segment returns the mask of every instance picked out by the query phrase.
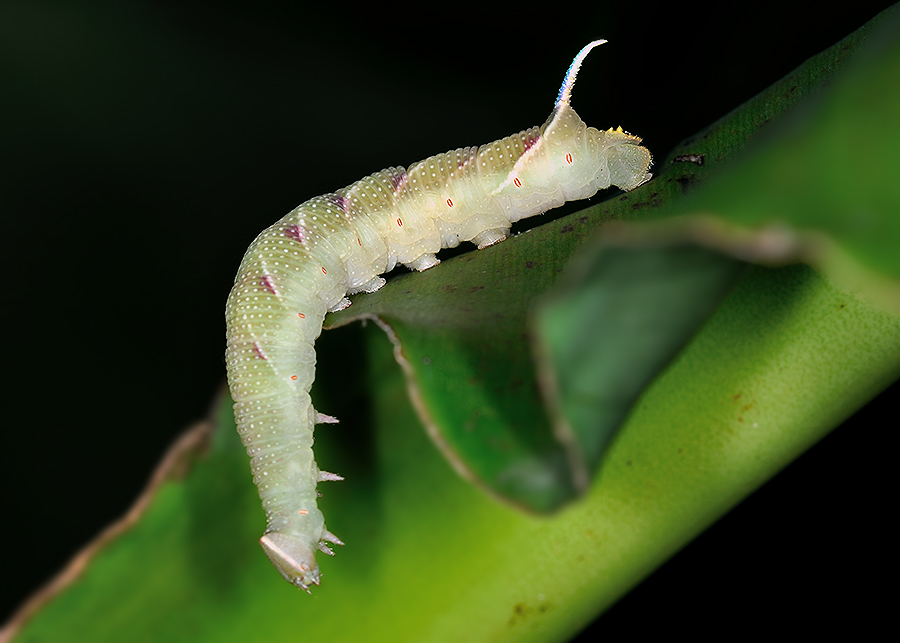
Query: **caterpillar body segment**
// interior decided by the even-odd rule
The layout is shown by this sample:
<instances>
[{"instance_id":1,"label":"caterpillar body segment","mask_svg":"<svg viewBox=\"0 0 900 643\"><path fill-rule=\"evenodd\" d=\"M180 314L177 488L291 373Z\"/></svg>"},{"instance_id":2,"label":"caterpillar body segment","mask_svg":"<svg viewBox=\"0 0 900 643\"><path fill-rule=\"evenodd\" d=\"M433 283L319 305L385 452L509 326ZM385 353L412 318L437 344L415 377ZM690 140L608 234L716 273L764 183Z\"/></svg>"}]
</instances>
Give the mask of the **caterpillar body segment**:
<instances>
[{"instance_id":1,"label":"caterpillar body segment","mask_svg":"<svg viewBox=\"0 0 900 643\"><path fill-rule=\"evenodd\" d=\"M380 276L401 263L414 270L425 270L438 263L436 252L468 240L481 248L505 239L512 223L573 200L586 198L611 185L630 191L650 179L651 155L638 138L619 129L602 131L585 125L569 104L574 78L587 51L606 41L596 41L583 48L568 71L548 122L477 148L462 148L431 157L407 167L389 167L338 191L306 201L259 235L246 251L226 306L226 363L238 431L250 457L251 469L267 517L267 529L259 543L283 578L306 591L321 578L314 552L333 553L326 543L343 544L327 527L317 504L317 483L343 478L317 469L312 450L314 424L337 421L314 410L309 395L315 372L314 342L320 333L325 314L350 305L346 294L375 291L386 283Z\"/></svg>"}]
</instances>

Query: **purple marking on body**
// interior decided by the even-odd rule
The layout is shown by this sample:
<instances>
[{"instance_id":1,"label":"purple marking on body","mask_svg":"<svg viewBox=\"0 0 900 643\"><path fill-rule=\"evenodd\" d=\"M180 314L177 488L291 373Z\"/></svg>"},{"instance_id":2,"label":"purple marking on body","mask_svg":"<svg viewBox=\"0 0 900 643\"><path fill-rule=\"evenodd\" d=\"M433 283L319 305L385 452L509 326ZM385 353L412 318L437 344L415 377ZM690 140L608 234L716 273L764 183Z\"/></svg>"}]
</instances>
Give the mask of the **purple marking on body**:
<instances>
[{"instance_id":1,"label":"purple marking on body","mask_svg":"<svg viewBox=\"0 0 900 643\"><path fill-rule=\"evenodd\" d=\"M395 193L401 191L406 184L408 180L408 176L405 170L401 170L398 172L392 172L390 175L390 179L393 189Z\"/></svg>"},{"instance_id":2,"label":"purple marking on body","mask_svg":"<svg viewBox=\"0 0 900 643\"><path fill-rule=\"evenodd\" d=\"M278 295L278 292L277 292L270 276L266 275L262 275L260 279L260 283L263 288L269 292L274 295Z\"/></svg>"},{"instance_id":3,"label":"purple marking on body","mask_svg":"<svg viewBox=\"0 0 900 643\"><path fill-rule=\"evenodd\" d=\"M348 212L350 203L348 199L344 196L339 194L332 193L325 195L325 199L330 203L344 212Z\"/></svg>"},{"instance_id":4,"label":"purple marking on body","mask_svg":"<svg viewBox=\"0 0 900 643\"><path fill-rule=\"evenodd\" d=\"M267 358L260 347L257 341L253 343L253 348L256 353L261 359L266 360L267 360Z\"/></svg>"},{"instance_id":5,"label":"purple marking on body","mask_svg":"<svg viewBox=\"0 0 900 643\"><path fill-rule=\"evenodd\" d=\"M306 232L304 228L298 224L291 224L286 228L284 230L284 235L300 243L304 243L306 239Z\"/></svg>"},{"instance_id":6,"label":"purple marking on body","mask_svg":"<svg viewBox=\"0 0 900 643\"><path fill-rule=\"evenodd\" d=\"M540 139L540 134L532 134L528 133L523 139L523 142L525 146L525 152L529 151L533 147L537 144Z\"/></svg>"},{"instance_id":7,"label":"purple marking on body","mask_svg":"<svg viewBox=\"0 0 900 643\"><path fill-rule=\"evenodd\" d=\"M457 162L458 170L462 170L473 161L474 161L477 156L477 148L466 148L464 151L465 155L459 157Z\"/></svg>"}]
</instances>

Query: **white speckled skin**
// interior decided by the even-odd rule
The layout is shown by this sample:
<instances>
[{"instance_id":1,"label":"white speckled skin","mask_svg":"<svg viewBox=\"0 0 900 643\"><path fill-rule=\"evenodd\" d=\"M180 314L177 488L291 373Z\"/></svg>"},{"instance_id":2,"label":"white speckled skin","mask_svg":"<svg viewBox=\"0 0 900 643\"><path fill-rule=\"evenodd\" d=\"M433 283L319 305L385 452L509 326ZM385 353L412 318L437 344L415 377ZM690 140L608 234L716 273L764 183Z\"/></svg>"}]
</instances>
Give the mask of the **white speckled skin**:
<instances>
[{"instance_id":1,"label":"white speckled skin","mask_svg":"<svg viewBox=\"0 0 900 643\"><path fill-rule=\"evenodd\" d=\"M569 96L580 62L597 41L584 48L570 68L551 117L542 125L477 148L464 148L434 156L408 167L387 168L336 192L308 200L259 235L246 252L226 305L227 341L226 363L238 430L251 460L251 468L269 524L260 544L286 580L303 589L319 582L319 570L313 554L318 549L331 553L323 541L343 544L325 528L324 517L317 507L317 482L338 477L318 470L312 451L314 423L332 419L317 415L308 396L315 374L315 344L326 313L349 305L346 294L375 291L385 283L379 276L400 263L420 271L439 263L433 253L469 240L481 248L503 240L515 220L538 214L570 200L586 198L611 184L630 191L649 179L650 154L637 138L619 130L600 131L585 125L569 105Z\"/></svg>"}]
</instances>

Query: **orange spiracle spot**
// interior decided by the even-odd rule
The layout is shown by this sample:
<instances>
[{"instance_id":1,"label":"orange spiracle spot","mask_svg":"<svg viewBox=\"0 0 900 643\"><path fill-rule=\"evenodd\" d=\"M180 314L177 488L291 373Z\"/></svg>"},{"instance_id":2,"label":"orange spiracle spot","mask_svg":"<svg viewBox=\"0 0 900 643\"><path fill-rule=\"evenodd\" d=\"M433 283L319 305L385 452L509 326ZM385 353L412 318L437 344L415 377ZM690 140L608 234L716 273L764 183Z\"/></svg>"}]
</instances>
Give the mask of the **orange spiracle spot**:
<instances>
[{"instance_id":1,"label":"orange spiracle spot","mask_svg":"<svg viewBox=\"0 0 900 643\"><path fill-rule=\"evenodd\" d=\"M519 178L517 176L514 180L514 184L518 187L521 187L522 185L522 184Z\"/></svg>"},{"instance_id":2,"label":"orange spiracle spot","mask_svg":"<svg viewBox=\"0 0 900 643\"><path fill-rule=\"evenodd\" d=\"M565 158L567 163L571 165L572 163L573 165L573 159L571 154L569 153L567 153Z\"/></svg>"},{"instance_id":3,"label":"orange spiracle spot","mask_svg":"<svg viewBox=\"0 0 900 643\"><path fill-rule=\"evenodd\" d=\"M450 208L454 207L454 204L451 198L447 198L446 202L449 208L450 206Z\"/></svg>"},{"instance_id":4,"label":"orange spiracle spot","mask_svg":"<svg viewBox=\"0 0 900 643\"><path fill-rule=\"evenodd\" d=\"M322 270L323 274L327 274L327 271L325 267L323 267L325 266L321 267L321 272Z\"/></svg>"},{"instance_id":5,"label":"orange spiracle spot","mask_svg":"<svg viewBox=\"0 0 900 643\"><path fill-rule=\"evenodd\" d=\"M298 376L297 375L293 375L289 378L292 380L296 381L298 378Z\"/></svg>"},{"instance_id":6,"label":"orange spiracle spot","mask_svg":"<svg viewBox=\"0 0 900 643\"><path fill-rule=\"evenodd\" d=\"M301 312L302 313L298 313L298 317L302 319L305 319L305 314Z\"/></svg>"},{"instance_id":7,"label":"orange spiracle spot","mask_svg":"<svg viewBox=\"0 0 900 643\"><path fill-rule=\"evenodd\" d=\"M404 226L403 225L402 219L399 218L395 221L397 221L397 225L400 227Z\"/></svg>"}]
</instances>

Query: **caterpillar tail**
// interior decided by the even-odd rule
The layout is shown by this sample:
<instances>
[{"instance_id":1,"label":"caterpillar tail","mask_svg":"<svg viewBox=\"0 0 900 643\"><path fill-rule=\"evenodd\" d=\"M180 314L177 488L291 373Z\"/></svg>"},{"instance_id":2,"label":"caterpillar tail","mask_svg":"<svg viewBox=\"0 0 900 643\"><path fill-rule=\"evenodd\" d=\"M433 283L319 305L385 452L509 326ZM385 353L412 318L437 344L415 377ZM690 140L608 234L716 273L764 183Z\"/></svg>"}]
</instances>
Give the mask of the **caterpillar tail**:
<instances>
[{"instance_id":1,"label":"caterpillar tail","mask_svg":"<svg viewBox=\"0 0 900 643\"><path fill-rule=\"evenodd\" d=\"M259 542L267 556L273 565L286 580L293 585L310 593L310 586L319 585L321 574L319 567L315 560L315 550L305 538L295 535L273 531L265 534L261 537ZM340 539L329 531L325 530L316 548L330 555L334 555L333 551L326 545L324 541L340 545L344 544Z\"/></svg>"}]
</instances>

